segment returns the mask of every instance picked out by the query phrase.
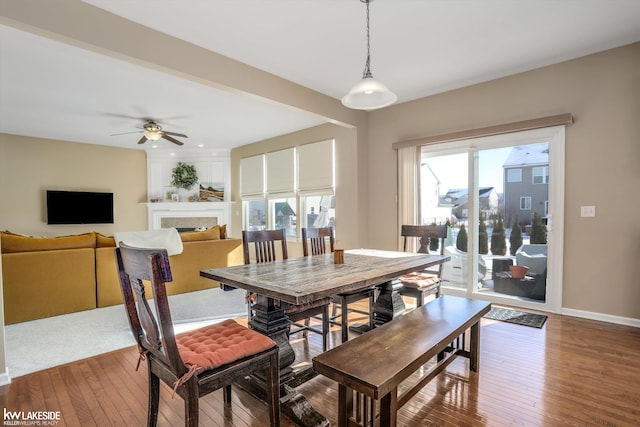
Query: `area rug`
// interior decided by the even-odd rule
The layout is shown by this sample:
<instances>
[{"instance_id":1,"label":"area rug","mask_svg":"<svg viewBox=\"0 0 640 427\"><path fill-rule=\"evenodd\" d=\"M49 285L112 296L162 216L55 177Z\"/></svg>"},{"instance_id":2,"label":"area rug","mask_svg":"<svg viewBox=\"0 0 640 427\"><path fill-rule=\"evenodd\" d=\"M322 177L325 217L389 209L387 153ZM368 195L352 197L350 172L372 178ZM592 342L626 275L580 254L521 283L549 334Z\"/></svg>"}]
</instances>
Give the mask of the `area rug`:
<instances>
[{"instance_id":1,"label":"area rug","mask_svg":"<svg viewBox=\"0 0 640 427\"><path fill-rule=\"evenodd\" d=\"M520 325L538 328L542 328L547 319L546 315L535 314L498 307L494 307L483 317L487 318L507 322Z\"/></svg>"},{"instance_id":2,"label":"area rug","mask_svg":"<svg viewBox=\"0 0 640 427\"><path fill-rule=\"evenodd\" d=\"M135 345L135 340L130 330L124 305L117 305L9 325L5 326L6 362L10 377L17 377L32 372L63 364L126 347ZM246 316L246 308L243 291L224 292L217 288L168 296L175 332L178 333L231 318Z\"/></svg>"}]
</instances>

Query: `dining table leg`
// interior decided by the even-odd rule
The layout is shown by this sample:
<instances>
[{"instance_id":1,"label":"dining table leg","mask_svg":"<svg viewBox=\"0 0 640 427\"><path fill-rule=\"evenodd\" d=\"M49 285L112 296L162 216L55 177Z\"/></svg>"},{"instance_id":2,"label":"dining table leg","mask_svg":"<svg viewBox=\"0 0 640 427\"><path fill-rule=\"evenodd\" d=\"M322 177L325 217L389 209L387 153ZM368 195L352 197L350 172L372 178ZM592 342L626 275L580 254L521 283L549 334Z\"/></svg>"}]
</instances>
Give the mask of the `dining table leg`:
<instances>
[{"instance_id":1,"label":"dining table leg","mask_svg":"<svg viewBox=\"0 0 640 427\"><path fill-rule=\"evenodd\" d=\"M394 319L394 318L403 314L406 308L402 297L399 293L399 289L403 286L398 280L393 280L377 285L379 291L373 306L374 327L377 327ZM371 328L369 324L356 324L349 327L350 331L361 334L368 332Z\"/></svg>"},{"instance_id":2,"label":"dining table leg","mask_svg":"<svg viewBox=\"0 0 640 427\"><path fill-rule=\"evenodd\" d=\"M280 379L280 401L282 414L299 426L320 427L329 427L330 423L327 418L315 410L304 396L294 388L302 382L297 376L304 375L308 377L307 373L295 373L292 367L296 355L289 341L289 333L291 322L284 312L284 306L280 305L278 301L258 294L256 302L252 308L254 313L249 323L249 327L271 338L279 347ZM237 381L238 385L256 397L266 400L266 382L260 374L255 374L248 379Z\"/></svg>"}]
</instances>

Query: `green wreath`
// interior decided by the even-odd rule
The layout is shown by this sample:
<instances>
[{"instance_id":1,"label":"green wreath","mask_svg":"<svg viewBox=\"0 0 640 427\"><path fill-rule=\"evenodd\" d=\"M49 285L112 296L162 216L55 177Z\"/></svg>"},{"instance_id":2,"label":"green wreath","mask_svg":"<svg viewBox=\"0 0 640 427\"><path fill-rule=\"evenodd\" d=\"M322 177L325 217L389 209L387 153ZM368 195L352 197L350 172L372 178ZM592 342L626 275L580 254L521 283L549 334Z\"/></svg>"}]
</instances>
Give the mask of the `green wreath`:
<instances>
[{"instance_id":1,"label":"green wreath","mask_svg":"<svg viewBox=\"0 0 640 427\"><path fill-rule=\"evenodd\" d=\"M172 180L171 185L179 188L186 189L190 189L193 185L197 183L198 179L196 172L195 167L179 161L172 171Z\"/></svg>"}]
</instances>

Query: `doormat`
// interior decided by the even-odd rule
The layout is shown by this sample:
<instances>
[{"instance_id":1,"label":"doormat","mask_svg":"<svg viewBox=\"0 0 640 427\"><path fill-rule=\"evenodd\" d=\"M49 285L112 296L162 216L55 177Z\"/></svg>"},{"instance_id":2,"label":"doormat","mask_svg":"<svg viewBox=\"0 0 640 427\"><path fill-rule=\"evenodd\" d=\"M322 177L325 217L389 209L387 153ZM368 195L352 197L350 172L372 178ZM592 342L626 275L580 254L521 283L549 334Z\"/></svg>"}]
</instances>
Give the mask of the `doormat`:
<instances>
[{"instance_id":1,"label":"doormat","mask_svg":"<svg viewBox=\"0 0 640 427\"><path fill-rule=\"evenodd\" d=\"M543 315L524 312L498 307L494 307L483 317L491 319L497 320L530 327L541 328L547 320L547 316Z\"/></svg>"}]
</instances>

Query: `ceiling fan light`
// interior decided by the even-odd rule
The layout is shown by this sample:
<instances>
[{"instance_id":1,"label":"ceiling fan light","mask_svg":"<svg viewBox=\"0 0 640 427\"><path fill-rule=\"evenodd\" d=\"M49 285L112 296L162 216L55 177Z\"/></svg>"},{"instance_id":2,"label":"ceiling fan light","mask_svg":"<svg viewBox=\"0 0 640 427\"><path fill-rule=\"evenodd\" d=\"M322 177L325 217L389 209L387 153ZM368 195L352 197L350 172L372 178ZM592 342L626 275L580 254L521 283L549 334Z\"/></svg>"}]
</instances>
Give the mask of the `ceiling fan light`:
<instances>
[{"instance_id":1,"label":"ceiling fan light","mask_svg":"<svg viewBox=\"0 0 640 427\"><path fill-rule=\"evenodd\" d=\"M385 85L372 77L366 77L351 88L351 89L342 99L342 104L348 108L364 110L373 110L385 107L394 103L397 99L397 95L389 90Z\"/></svg>"},{"instance_id":2,"label":"ceiling fan light","mask_svg":"<svg viewBox=\"0 0 640 427\"><path fill-rule=\"evenodd\" d=\"M155 141L159 140L162 136L162 134L160 132L156 131L150 131L148 130L144 132L144 136L148 139L154 141Z\"/></svg>"}]
</instances>

